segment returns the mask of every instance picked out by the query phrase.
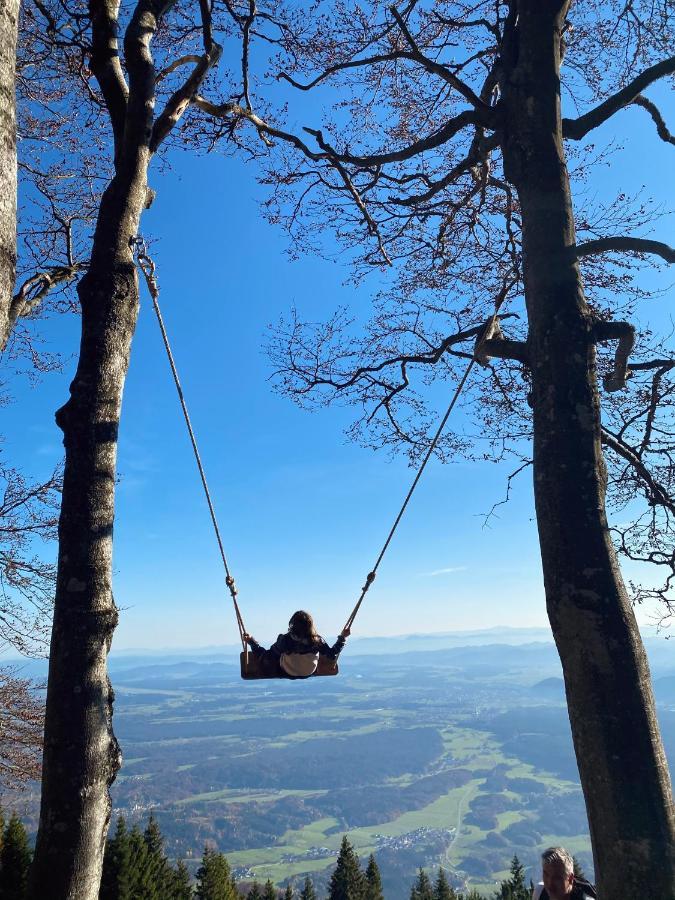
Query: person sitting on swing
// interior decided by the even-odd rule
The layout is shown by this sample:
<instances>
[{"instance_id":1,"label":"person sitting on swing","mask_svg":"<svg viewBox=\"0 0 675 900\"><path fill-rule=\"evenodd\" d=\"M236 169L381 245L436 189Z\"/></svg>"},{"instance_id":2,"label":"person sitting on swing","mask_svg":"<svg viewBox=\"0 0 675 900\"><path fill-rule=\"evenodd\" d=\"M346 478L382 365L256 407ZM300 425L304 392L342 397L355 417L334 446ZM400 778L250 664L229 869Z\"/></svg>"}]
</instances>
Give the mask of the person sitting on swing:
<instances>
[{"instance_id":1,"label":"person sitting on swing","mask_svg":"<svg viewBox=\"0 0 675 900\"><path fill-rule=\"evenodd\" d=\"M300 610L294 613L290 619L288 632L280 635L271 647L266 651L250 634L244 634L244 638L255 656L260 658L263 665L270 666L280 670L280 675L292 678L308 678L316 672L320 656L324 656L332 660L336 660L350 634L350 629L345 627L331 648L316 631L312 617L308 612Z\"/></svg>"}]
</instances>

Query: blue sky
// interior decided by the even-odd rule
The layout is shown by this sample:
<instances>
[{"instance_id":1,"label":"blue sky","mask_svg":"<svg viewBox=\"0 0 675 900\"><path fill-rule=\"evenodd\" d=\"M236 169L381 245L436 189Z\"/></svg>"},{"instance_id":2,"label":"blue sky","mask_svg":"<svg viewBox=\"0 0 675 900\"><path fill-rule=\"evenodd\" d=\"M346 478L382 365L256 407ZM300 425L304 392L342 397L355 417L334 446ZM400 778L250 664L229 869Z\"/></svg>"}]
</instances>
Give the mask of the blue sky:
<instances>
[{"instance_id":1,"label":"blue sky","mask_svg":"<svg viewBox=\"0 0 675 900\"><path fill-rule=\"evenodd\" d=\"M305 413L271 391L269 363L262 350L267 326L294 305L311 319L326 316L339 304L366 305L371 287L344 287L348 272L341 264L308 258L292 263L285 254L285 236L260 218L254 165L211 155L200 159L181 153L172 172L151 176L158 196L142 227L154 239L163 310L217 510L246 625L261 641L277 635L297 607L310 609L327 638L343 626L414 474L404 462L348 444L342 434L351 412L335 409ZM119 449L120 479L115 530L115 598L123 611L114 644L115 648L203 646L236 643L237 631L208 514L149 298L144 294L125 395ZM507 469L488 464L434 463L429 466L357 620L356 635L377 635L546 624L529 473L517 479L512 499L486 529L483 516L504 493ZM61 455L60 434L53 423L53 413L65 399L75 364L74 354L62 375L49 375L36 387L16 381L17 402L4 411L7 458L21 460L29 472L47 472ZM629 110L597 134L604 141L619 133L629 144L597 184L598 191L642 185L672 201L672 148L659 141L643 111ZM77 348L79 322L62 316L48 321L44 331L53 349ZM656 91L667 120L675 124L672 92ZM665 320L673 309L671 292L653 316ZM673 229L664 219L654 235L667 240Z\"/></svg>"}]
</instances>

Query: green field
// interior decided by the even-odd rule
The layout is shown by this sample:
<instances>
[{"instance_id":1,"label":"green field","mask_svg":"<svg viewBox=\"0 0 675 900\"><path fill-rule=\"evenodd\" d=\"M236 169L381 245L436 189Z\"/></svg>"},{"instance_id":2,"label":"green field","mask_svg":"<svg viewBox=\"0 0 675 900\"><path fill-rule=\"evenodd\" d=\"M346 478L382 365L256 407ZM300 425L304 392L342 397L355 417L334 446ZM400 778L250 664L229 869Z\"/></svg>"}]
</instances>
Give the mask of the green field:
<instances>
[{"instance_id":1,"label":"green field","mask_svg":"<svg viewBox=\"0 0 675 900\"><path fill-rule=\"evenodd\" d=\"M488 893L507 870L512 855L517 852L534 876L539 853L545 844L563 842L589 859L581 794L565 755L565 736L550 744L547 731L569 728L558 704L536 705L537 715L529 715L531 684L551 673L536 659L536 676L527 669L527 655L518 651L504 673L495 676L493 662L476 676L470 667L488 658L488 651L471 651L458 667L439 656L427 667L416 658L372 659L362 673L306 684L271 683L253 686L219 676L201 677L194 687L189 674L145 693L137 683L120 691L121 735L127 758L113 798L118 811L155 809L173 857L196 859L206 841L224 851L242 878L270 879L277 884L312 873L323 885L345 833L363 858L373 851L382 865L387 900L405 900L417 868L445 866L460 887L472 886ZM549 760L551 748L562 747L547 766L533 756L532 728L542 741L541 759ZM558 812L569 838L549 833ZM566 764L571 777L560 774Z\"/></svg>"},{"instance_id":2,"label":"green field","mask_svg":"<svg viewBox=\"0 0 675 900\"><path fill-rule=\"evenodd\" d=\"M463 824L471 803L481 792L486 778L474 778L467 784L449 791L423 808L405 813L387 822L374 826L348 828L349 839L362 857L378 850L378 838L402 836L421 828L456 829L455 837L445 855L437 862L451 870L461 869L464 857L484 840L486 834L475 826ZM333 862L329 859L301 859L293 862L281 860L286 855L301 856L312 848L325 847L337 853L343 833L334 831L339 821L331 817L316 820L301 828L287 831L270 847L258 847L228 853L228 858L234 867L249 867L260 880L270 879L278 885L290 877L323 870ZM466 728L448 729L442 732L445 759L472 772L502 766L508 778L534 778L556 791L574 790L575 786L548 773L536 772L533 767L516 759L504 756L497 742L487 733ZM312 792L292 791L243 793L222 791L190 798L196 800L231 802L274 802L284 796L313 796ZM498 814L496 831L500 833L513 824L527 817L518 807L522 798L517 792L507 791L503 795L513 801L514 809ZM493 879L483 881L471 878L471 885L483 891L493 890L495 879L504 878L509 872L505 869L494 873ZM589 849L587 836L566 842L574 853ZM405 787L415 779L411 774L392 779L391 784ZM547 843L561 842L560 836L546 835Z\"/></svg>"}]
</instances>

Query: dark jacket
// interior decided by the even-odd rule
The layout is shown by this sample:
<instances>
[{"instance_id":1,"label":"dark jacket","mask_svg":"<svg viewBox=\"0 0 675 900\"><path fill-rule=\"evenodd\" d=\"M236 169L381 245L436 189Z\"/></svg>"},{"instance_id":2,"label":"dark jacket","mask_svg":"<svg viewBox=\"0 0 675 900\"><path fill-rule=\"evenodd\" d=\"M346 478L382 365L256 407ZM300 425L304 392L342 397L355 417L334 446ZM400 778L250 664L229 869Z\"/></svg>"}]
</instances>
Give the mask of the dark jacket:
<instances>
[{"instance_id":1,"label":"dark jacket","mask_svg":"<svg viewBox=\"0 0 675 900\"><path fill-rule=\"evenodd\" d=\"M290 633L280 634L268 651L252 638L249 643L253 652L257 657L267 654L280 658L282 654L291 654L316 653L333 660L337 658L345 644L345 637L339 636L332 648L319 636L315 643L294 638Z\"/></svg>"},{"instance_id":2,"label":"dark jacket","mask_svg":"<svg viewBox=\"0 0 675 900\"><path fill-rule=\"evenodd\" d=\"M571 900L594 900L597 896L594 886L588 882L580 878L575 878L573 890L569 896ZM539 900L550 900L548 893L545 888L540 895Z\"/></svg>"}]
</instances>

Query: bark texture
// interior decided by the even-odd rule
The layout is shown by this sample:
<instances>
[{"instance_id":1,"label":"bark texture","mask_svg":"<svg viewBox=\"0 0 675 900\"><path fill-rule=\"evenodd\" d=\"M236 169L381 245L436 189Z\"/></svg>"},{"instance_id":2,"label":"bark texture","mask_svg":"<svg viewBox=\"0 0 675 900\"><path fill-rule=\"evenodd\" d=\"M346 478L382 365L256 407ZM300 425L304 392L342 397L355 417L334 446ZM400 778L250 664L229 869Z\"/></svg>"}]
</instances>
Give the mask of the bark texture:
<instances>
[{"instance_id":1,"label":"bark texture","mask_svg":"<svg viewBox=\"0 0 675 900\"><path fill-rule=\"evenodd\" d=\"M504 157L507 177L517 188L522 208L525 291L528 310L534 422L534 486L548 613L563 667L571 726L589 818L600 898L631 900L641 896L675 898L675 818L668 767L659 734L647 660L609 534L605 510L605 471L601 448L601 427L592 324L574 251L575 235L572 203L563 147L559 90L561 31L567 4L558 0L520 0L504 55Z\"/></svg>"},{"instance_id":2,"label":"bark texture","mask_svg":"<svg viewBox=\"0 0 675 900\"><path fill-rule=\"evenodd\" d=\"M90 0L91 54L89 61L109 115L114 146L115 175L102 196L87 272L78 286L82 323L79 360L69 399L55 417L64 434L65 462L59 533L59 554L47 697L40 820L29 891L30 900L97 900L111 808L109 789L121 765L121 753L112 729L113 693L107 674L106 661L118 616L112 592L112 560L117 444L123 392L138 313L139 293L133 253L142 213L148 201L147 173L153 150L158 146L157 123L163 121L162 138L179 119L211 66L218 62L220 48L211 38L209 4L199 4L205 51L183 90L174 94L155 123L155 69L150 46L171 0L137 0L124 35L124 69L118 52L118 0Z\"/></svg>"},{"instance_id":3,"label":"bark texture","mask_svg":"<svg viewBox=\"0 0 675 900\"><path fill-rule=\"evenodd\" d=\"M112 590L112 547L118 430L123 390L138 309L138 286L129 240L136 235L145 197L145 167L141 165L131 178L115 177L103 200L95 240L95 256L78 289L82 310L82 332L79 363L67 403L56 415L63 432L66 455L59 533L58 573L50 656L40 821L31 886L31 898L94 900L98 895L105 839L110 815L109 788L121 764L121 754L112 730L113 692L107 675L106 661L117 616Z\"/></svg>"},{"instance_id":4,"label":"bark texture","mask_svg":"<svg viewBox=\"0 0 675 900\"><path fill-rule=\"evenodd\" d=\"M19 0L0 0L0 349L5 346L9 329L9 316L15 281L16 257L17 175L15 74Z\"/></svg>"},{"instance_id":5,"label":"bark texture","mask_svg":"<svg viewBox=\"0 0 675 900\"><path fill-rule=\"evenodd\" d=\"M112 590L112 549L118 431L124 386L140 301L132 248L146 200L153 112L154 70L148 46L157 26L157 13L151 4L139 3L126 34L125 48L131 83L123 139L117 142L116 173L102 197L88 270L77 288L83 316L79 360L68 402L57 412L56 421L64 433L65 463L59 533L59 554L47 697L40 820L29 893L31 900L97 900L106 834L111 810L109 788L121 764L121 753L112 729L113 692L107 674L106 661L117 616Z\"/></svg>"}]
</instances>

